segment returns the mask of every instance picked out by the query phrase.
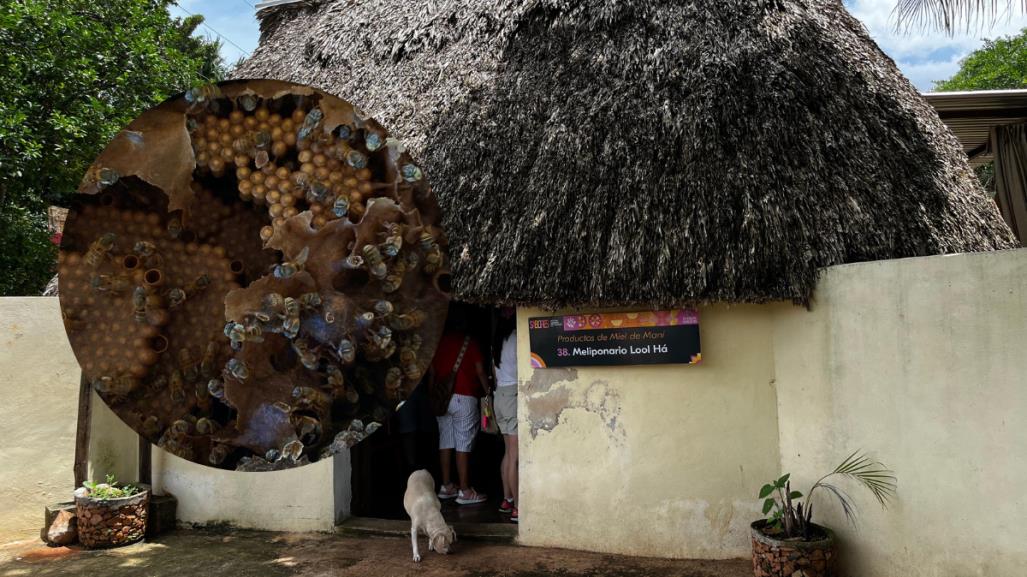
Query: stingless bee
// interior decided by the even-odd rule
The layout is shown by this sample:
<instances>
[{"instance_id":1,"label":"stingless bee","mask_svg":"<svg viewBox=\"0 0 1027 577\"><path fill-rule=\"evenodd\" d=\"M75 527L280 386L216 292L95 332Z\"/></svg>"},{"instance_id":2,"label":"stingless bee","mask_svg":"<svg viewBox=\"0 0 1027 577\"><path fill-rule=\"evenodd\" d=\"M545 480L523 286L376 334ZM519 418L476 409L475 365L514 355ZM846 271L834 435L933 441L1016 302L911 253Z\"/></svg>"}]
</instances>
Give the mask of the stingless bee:
<instances>
[{"instance_id":1,"label":"stingless bee","mask_svg":"<svg viewBox=\"0 0 1027 577\"><path fill-rule=\"evenodd\" d=\"M109 292L113 294L118 294L127 289L131 285L130 281L126 276L120 275L115 275L93 274L90 280L90 283L93 289L99 292Z\"/></svg>"},{"instance_id":2,"label":"stingless bee","mask_svg":"<svg viewBox=\"0 0 1027 577\"><path fill-rule=\"evenodd\" d=\"M134 309L134 319L140 323L146 323L147 319L147 300L148 294L146 290L143 286L138 286L134 289L133 294L132 301Z\"/></svg>"},{"instance_id":3,"label":"stingless bee","mask_svg":"<svg viewBox=\"0 0 1027 577\"><path fill-rule=\"evenodd\" d=\"M386 372L384 385L386 390L391 393L395 393L401 386L403 377L402 372L399 367L390 367Z\"/></svg>"},{"instance_id":4,"label":"stingless bee","mask_svg":"<svg viewBox=\"0 0 1027 577\"><path fill-rule=\"evenodd\" d=\"M380 280L385 278L388 272L380 252L377 247L371 244L363 245L362 254L364 261L371 276L376 279Z\"/></svg>"},{"instance_id":5,"label":"stingless bee","mask_svg":"<svg viewBox=\"0 0 1027 577\"><path fill-rule=\"evenodd\" d=\"M176 214L169 217L166 228L171 238L178 239L183 231L181 215Z\"/></svg>"},{"instance_id":6,"label":"stingless bee","mask_svg":"<svg viewBox=\"0 0 1027 577\"><path fill-rule=\"evenodd\" d=\"M399 359L404 375L411 380L416 379L420 373L420 369L417 360L416 352L409 347L403 347L399 349Z\"/></svg>"},{"instance_id":7,"label":"stingless bee","mask_svg":"<svg viewBox=\"0 0 1027 577\"><path fill-rule=\"evenodd\" d=\"M109 255L114 246L117 236L113 233L105 233L91 244L84 258L85 263L92 269L96 269Z\"/></svg>"},{"instance_id":8,"label":"stingless bee","mask_svg":"<svg viewBox=\"0 0 1027 577\"><path fill-rule=\"evenodd\" d=\"M283 459L287 458L293 461L297 461L302 457L302 453L304 449L304 446L302 442L298 440L293 440L288 443L282 448L281 457Z\"/></svg>"},{"instance_id":9,"label":"stingless bee","mask_svg":"<svg viewBox=\"0 0 1027 577\"><path fill-rule=\"evenodd\" d=\"M138 256L145 258L153 256L158 249L154 243L146 241L139 241L134 244L133 250Z\"/></svg>"},{"instance_id":10,"label":"stingless bee","mask_svg":"<svg viewBox=\"0 0 1027 577\"><path fill-rule=\"evenodd\" d=\"M214 443L211 448L208 458L208 462L213 465L219 465L226 460L232 450L229 445L222 443Z\"/></svg>"},{"instance_id":11,"label":"stingless bee","mask_svg":"<svg viewBox=\"0 0 1027 577\"><path fill-rule=\"evenodd\" d=\"M320 293L316 292L302 294L299 299L300 305L305 309L310 309L318 307L322 305L322 299Z\"/></svg>"},{"instance_id":12,"label":"stingless bee","mask_svg":"<svg viewBox=\"0 0 1027 577\"><path fill-rule=\"evenodd\" d=\"M382 299L375 302L373 306L374 311L378 316L385 317L390 315L394 312L394 308L393 304L389 300Z\"/></svg>"},{"instance_id":13,"label":"stingless bee","mask_svg":"<svg viewBox=\"0 0 1027 577\"><path fill-rule=\"evenodd\" d=\"M232 357L227 363L225 369L231 376L239 380L246 380L250 374L247 365L242 361Z\"/></svg>"},{"instance_id":14,"label":"stingless bee","mask_svg":"<svg viewBox=\"0 0 1027 577\"><path fill-rule=\"evenodd\" d=\"M426 317L424 313L417 309L412 309L405 313L393 316L389 320L389 326L395 330L404 331L410 330L419 327L424 321Z\"/></svg>"},{"instance_id":15,"label":"stingless bee","mask_svg":"<svg viewBox=\"0 0 1027 577\"><path fill-rule=\"evenodd\" d=\"M319 361L318 355L311 351L309 345L305 340L299 339L292 342L292 348L296 353L302 365L308 369L313 370L317 369Z\"/></svg>"},{"instance_id":16,"label":"stingless bee","mask_svg":"<svg viewBox=\"0 0 1027 577\"><path fill-rule=\"evenodd\" d=\"M211 283L211 279L206 273L202 273L187 285L184 289L185 294L189 297L192 297L206 289Z\"/></svg>"},{"instance_id":17,"label":"stingless bee","mask_svg":"<svg viewBox=\"0 0 1027 577\"><path fill-rule=\"evenodd\" d=\"M217 360L218 344L214 341L210 341L201 360L200 367L201 376L208 379L212 378L215 374L215 368Z\"/></svg>"},{"instance_id":18,"label":"stingless bee","mask_svg":"<svg viewBox=\"0 0 1027 577\"><path fill-rule=\"evenodd\" d=\"M326 413L331 403L331 399L324 393L318 390L308 386L296 386L292 392L292 396L295 406L301 409L306 410L312 409L319 413Z\"/></svg>"},{"instance_id":19,"label":"stingless bee","mask_svg":"<svg viewBox=\"0 0 1027 577\"><path fill-rule=\"evenodd\" d=\"M290 297L285 297L284 304L283 335L290 339L294 338L298 335L300 328L300 302Z\"/></svg>"},{"instance_id":20,"label":"stingless bee","mask_svg":"<svg viewBox=\"0 0 1027 577\"><path fill-rule=\"evenodd\" d=\"M382 290L387 293L395 292L401 286L407 267L406 262L402 260L397 260L393 265L382 283Z\"/></svg>"},{"instance_id":21,"label":"stingless bee","mask_svg":"<svg viewBox=\"0 0 1027 577\"><path fill-rule=\"evenodd\" d=\"M333 203L332 212L335 216L341 218L347 215L350 205L350 199L344 195L339 195Z\"/></svg>"},{"instance_id":22,"label":"stingless bee","mask_svg":"<svg viewBox=\"0 0 1027 577\"><path fill-rule=\"evenodd\" d=\"M184 388L184 382L182 374L180 370L177 368L171 372L169 383L169 387L171 399L176 402L181 402L185 400L186 396Z\"/></svg>"},{"instance_id":23,"label":"stingless bee","mask_svg":"<svg viewBox=\"0 0 1027 577\"><path fill-rule=\"evenodd\" d=\"M187 348L183 348L178 351L178 355L179 368L185 381L189 383L196 381L199 377L199 369L198 364L193 357L191 349Z\"/></svg>"},{"instance_id":24,"label":"stingless bee","mask_svg":"<svg viewBox=\"0 0 1027 577\"><path fill-rule=\"evenodd\" d=\"M400 173L406 182L415 182L421 180L423 177L423 173L420 168L413 164L406 164L401 167Z\"/></svg>"},{"instance_id":25,"label":"stingless bee","mask_svg":"<svg viewBox=\"0 0 1027 577\"><path fill-rule=\"evenodd\" d=\"M220 429L220 424L206 417L202 417L196 421L196 429L199 434L206 435L212 435L217 433Z\"/></svg>"},{"instance_id":26,"label":"stingless bee","mask_svg":"<svg viewBox=\"0 0 1027 577\"><path fill-rule=\"evenodd\" d=\"M313 417L306 415L295 415L290 419L300 440L305 440L309 443L313 444L322 436L322 427L320 421Z\"/></svg>"},{"instance_id":27,"label":"stingless bee","mask_svg":"<svg viewBox=\"0 0 1027 577\"><path fill-rule=\"evenodd\" d=\"M326 368L327 383L334 395L338 396L345 391L345 381L343 373L337 366L330 364Z\"/></svg>"},{"instance_id":28,"label":"stingless bee","mask_svg":"<svg viewBox=\"0 0 1027 577\"><path fill-rule=\"evenodd\" d=\"M308 202L321 204L325 203L328 197L328 188L322 183L318 181L315 181L307 187L306 197Z\"/></svg>"},{"instance_id":29,"label":"stingless bee","mask_svg":"<svg viewBox=\"0 0 1027 577\"><path fill-rule=\"evenodd\" d=\"M424 269L426 273L431 274L437 271L441 265L442 261L442 255L441 250L432 234L425 230L420 237L419 245L425 253L425 265Z\"/></svg>"},{"instance_id":30,"label":"stingless bee","mask_svg":"<svg viewBox=\"0 0 1027 577\"><path fill-rule=\"evenodd\" d=\"M309 257L309 247L304 247L293 261L287 261L275 266L273 273L275 277L285 279L290 278L303 269Z\"/></svg>"},{"instance_id":31,"label":"stingless bee","mask_svg":"<svg viewBox=\"0 0 1027 577\"><path fill-rule=\"evenodd\" d=\"M351 340L345 338L340 340L336 351L341 361L345 364L351 364L355 359L356 353L356 349Z\"/></svg>"},{"instance_id":32,"label":"stingless bee","mask_svg":"<svg viewBox=\"0 0 1027 577\"><path fill-rule=\"evenodd\" d=\"M169 290L167 294L167 299L169 308L173 309L182 305L187 300L187 294L183 289L175 287Z\"/></svg>"},{"instance_id":33,"label":"stingless bee","mask_svg":"<svg viewBox=\"0 0 1027 577\"><path fill-rule=\"evenodd\" d=\"M225 399L224 382L218 379L214 378L207 383L207 389L211 396L222 401L226 400Z\"/></svg>"}]
</instances>

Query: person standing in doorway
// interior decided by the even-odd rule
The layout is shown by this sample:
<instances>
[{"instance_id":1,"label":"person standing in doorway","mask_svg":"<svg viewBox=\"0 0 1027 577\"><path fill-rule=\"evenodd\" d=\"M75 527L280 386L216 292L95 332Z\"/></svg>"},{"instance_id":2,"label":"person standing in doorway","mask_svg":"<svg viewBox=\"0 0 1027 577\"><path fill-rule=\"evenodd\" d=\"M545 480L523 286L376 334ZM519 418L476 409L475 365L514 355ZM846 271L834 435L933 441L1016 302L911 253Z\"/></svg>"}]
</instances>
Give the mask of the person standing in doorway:
<instances>
[{"instance_id":1,"label":"person standing in doorway","mask_svg":"<svg viewBox=\"0 0 1027 577\"><path fill-rule=\"evenodd\" d=\"M429 371L429 383L436 398L451 392L448 404L442 403L445 408L444 415L438 408L436 412L439 430L439 446L442 483L438 496L442 500L455 499L460 506L481 503L487 500L486 495L477 491L470 485L469 474L470 455L480 426L479 417L479 400L484 395L487 383L483 365L483 358L477 343L467 332L462 315L452 310ZM459 487L452 483L451 470L454 451Z\"/></svg>"},{"instance_id":2,"label":"person standing in doorway","mask_svg":"<svg viewBox=\"0 0 1027 577\"><path fill-rule=\"evenodd\" d=\"M517 345L515 308L504 308L500 312L493 349L493 360L496 383L496 389L494 395L494 406L497 422L504 439L505 451L501 464L501 474L504 493L504 499L500 505L500 512L510 514L511 522L517 523L519 519L517 504L518 490L518 465L517 404Z\"/></svg>"}]
</instances>

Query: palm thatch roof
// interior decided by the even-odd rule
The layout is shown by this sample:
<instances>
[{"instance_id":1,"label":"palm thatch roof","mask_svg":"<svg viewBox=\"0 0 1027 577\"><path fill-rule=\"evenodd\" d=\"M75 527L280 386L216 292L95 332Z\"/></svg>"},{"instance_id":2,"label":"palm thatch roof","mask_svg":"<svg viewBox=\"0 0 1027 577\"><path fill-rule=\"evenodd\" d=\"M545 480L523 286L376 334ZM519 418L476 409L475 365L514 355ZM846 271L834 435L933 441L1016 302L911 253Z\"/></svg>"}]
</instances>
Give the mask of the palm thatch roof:
<instances>
[{"instance_id":1,"label":"palm thatch roof","mask_svg":"<svg viewBox=\"0 0 1027 577\"><path fill-rule=\"evenodd\" d=\"M311 0L261 11L262 36L259 48L234 74L240 77L269 77L314 85L359 104L407 143L420 158L444 209L457 297L469 301L545 305L662 305L712 301L759 302L782 299L808 303L821 267L850 262L1014 247L1017 243L991 200L984 196L958 144L935 113L838 0L637 0Z\"/></svg>"}]
</instances>

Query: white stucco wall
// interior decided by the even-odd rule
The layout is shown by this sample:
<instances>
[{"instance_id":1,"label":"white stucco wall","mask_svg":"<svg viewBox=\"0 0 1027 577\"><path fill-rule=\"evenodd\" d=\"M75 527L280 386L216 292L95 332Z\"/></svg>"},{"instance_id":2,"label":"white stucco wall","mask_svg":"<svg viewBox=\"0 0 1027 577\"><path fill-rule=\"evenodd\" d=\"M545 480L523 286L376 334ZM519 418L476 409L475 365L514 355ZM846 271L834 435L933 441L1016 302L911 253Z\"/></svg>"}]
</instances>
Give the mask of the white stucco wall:
<instances>
[{"instance_id":1,"label":"white stucco wall","mask_svg":"<svg viewBox=\"0 0 1027 577\"><path fill-rule=\"evenodd\" d=\"M154 493L174 495L178 501L177 518L181 523L203 525L224 523L235 527L285 531L331 531L340 516L348 513L350 473L348 454L295 469L271 472L247 473L216 469L184 460L151 444L151 475ZM138 436L95 395L94 414L91 432L90 474L95 478L101 478L108 472L114 471L120 479L136 480Z\"/></svg>"},{"instance_id":2,"label":"white stucco wall","mask_svg":"<svg viewBox=\"0 0 1027 577\"><path fill-rule=\"evenodd\" d=\"M38 534L46 504L69 500L74 489L73 467L80 372L64 331L57 298L0 298L0 410L0 536L0 540ZM262 473L236 473L193 464L152 447L152 476L155 492L174 494L179 501L178 520L187 523L227 523L240 527L288 531L329 531L349 510L350 465L348 453L293 470ZM102 480L110 472L123 482L137 482L138 436L94 394L90 430L89 477Z\"/></svg>"},{"instance_id":3,"label":"white stucco wall","mask_svg":"<svg viewBox=\"0 0 1027 577\"><path fill-rule=\"evenodd\" d=\"M44 507L49 504L70 499L74 483L73 469L80 370L68 345L56 298L0 298L0 541L37 534L43 523Z\"/></svg>"},{"instance_id":4,"label":"white stucco wall","mask_svg":"<svg viewBox=\"0 0 1027 577\"><path fill-rule=\"evenodd\" d=\"M715 558L748 555L747 525L758 516L754 494L760 485L783 470L802 488L855 449L864 449L897 471L900 493L890 509L881 511L865 492L851 491L862 511L859 529L848 528L836 507L820 503L817 517L840 533L845 574L861 577L948 577L1021 575L1027 556L1022 519L1027 517L1027 280L1027 250L854 264L825 270L811 310L785 305L701 308L702 366L530 370L526 319L544 312L519 311L522 543L658 556ZM78 371L62 330L56 299L0 299L0 460L0 527L38 529L44 504L65 499L71 491ZM233 473L203 467L154 451L154 486L180 498L180 519L193 523L228 522L238 526L288 530L328 530L348 505L348 458L278 473ZM92 475L114 470L125 480L135 480L136 436L101 403L95 404L92 428Z\"/></svg>"},{"instance_id":5,"label":"white stucco wall","mask_svg":"<svg viewBox=\"0 0 1027 577\"><path fill-rule=\"evenodd\" d=\"M844 548L842 557L849 575L864 577L919 577L1020 576L1027 564L1027 497L1023 496L1027 486L1027 250L909 259L849 265L827 269L818 287L813 311L779 309L775 319L774 343L782 465L802 489L858 448L866 450L897 472L899 496L888 510L882 510L868 493L857 488L850 490L862 513L858 529L847 525L838 508L824 501L814 507L823 522L838 530Z\"/></svg>"},{"instance_id":6,"label":"white stucco wall","mask_svg":"<svg viewBox=\"0 0 1027 577\"><path fill-rule=\"evenodd\" d=\"M738 557L748 555L747 527L758 512L752 489L777 473L779 461L772 341L772 310L763 306L713 306L700 309L702 364L696 365L530 369L528 317L554 314L530 309L518 310L520 486L520 541L525 544L638 555L709 558Z\"/></svg>"}]
</instances>

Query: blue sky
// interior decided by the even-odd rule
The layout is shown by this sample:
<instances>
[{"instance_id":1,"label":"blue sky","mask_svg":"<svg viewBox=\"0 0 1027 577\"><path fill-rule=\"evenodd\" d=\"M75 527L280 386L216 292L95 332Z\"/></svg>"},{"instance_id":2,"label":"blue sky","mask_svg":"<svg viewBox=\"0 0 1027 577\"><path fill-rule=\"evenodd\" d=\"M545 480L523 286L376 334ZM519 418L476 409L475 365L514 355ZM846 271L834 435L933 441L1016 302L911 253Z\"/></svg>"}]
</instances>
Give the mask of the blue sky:
<instances>
[{"instance_id":1,"label":"blue sky","mask_svg":"<svg viewBox=\"0 0 1027 577\"><path fill-rule=\"evenodd\" d=\"M897 0L846 0L845 4L866 26L875 39L919 89L929 92L934 81L948 78L958 70L960 60L982 44L982 39L1017 33L1022 28L1027 27L1027 18L1018 13L1007 19L1002 19L985 32L969 33L963 32L951 36L935 31L919 31L900 33L894 30L891 12ZM170 10L174 16L185 16L186 12L204 14L208 27L201 27L200 32L205 35L215 37L219 35L231 41L223 41L222 55L229 64L254 49L259 41L259 29L253 5L257 0L179 0L180 7L173 6Z\"/></svg>"}]
</instances>

